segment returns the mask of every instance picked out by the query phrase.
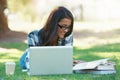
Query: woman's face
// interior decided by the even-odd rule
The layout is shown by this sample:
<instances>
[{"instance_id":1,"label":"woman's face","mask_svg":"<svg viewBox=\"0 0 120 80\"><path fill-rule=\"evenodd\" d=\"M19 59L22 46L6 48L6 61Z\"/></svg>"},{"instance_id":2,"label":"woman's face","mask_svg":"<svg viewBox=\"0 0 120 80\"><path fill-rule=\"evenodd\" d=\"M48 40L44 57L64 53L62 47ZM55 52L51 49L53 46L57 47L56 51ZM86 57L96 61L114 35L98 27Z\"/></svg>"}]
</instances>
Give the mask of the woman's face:
<instances>
[{"instance_id":1,"label":"woman's face","mask_svg":"<svg viewBox=\"0 0 120 80\"><path fill-rule=\"evenodd\" d=\"M63 19L62 18L58 24L58 32L57 33L59 38L64 38L64 35L70 30L71 20L72 19L64 18Z\"/></svg>"}]
</instances>

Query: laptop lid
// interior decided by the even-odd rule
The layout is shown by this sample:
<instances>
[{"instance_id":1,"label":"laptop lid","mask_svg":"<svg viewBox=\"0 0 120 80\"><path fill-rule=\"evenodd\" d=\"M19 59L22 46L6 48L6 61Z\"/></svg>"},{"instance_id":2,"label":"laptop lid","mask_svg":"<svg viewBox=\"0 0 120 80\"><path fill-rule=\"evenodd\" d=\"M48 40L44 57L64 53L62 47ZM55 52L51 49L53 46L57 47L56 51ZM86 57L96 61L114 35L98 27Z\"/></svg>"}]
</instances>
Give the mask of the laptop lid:
<instances>
[{"instance_id":1,"label":"laptop lid","mask_svg":"<svg viewBox=\"0 0 120 80\"><path fill-rule=\"evenodd\" d=\"M30 59L30 64L29 62L30 66L29 75L44 75L59 74L70 74L72 73L73 63L73 47L71 46L41 46L37 47L30 47L30 55L29 53Z\"/></svg>"}]
</instances>

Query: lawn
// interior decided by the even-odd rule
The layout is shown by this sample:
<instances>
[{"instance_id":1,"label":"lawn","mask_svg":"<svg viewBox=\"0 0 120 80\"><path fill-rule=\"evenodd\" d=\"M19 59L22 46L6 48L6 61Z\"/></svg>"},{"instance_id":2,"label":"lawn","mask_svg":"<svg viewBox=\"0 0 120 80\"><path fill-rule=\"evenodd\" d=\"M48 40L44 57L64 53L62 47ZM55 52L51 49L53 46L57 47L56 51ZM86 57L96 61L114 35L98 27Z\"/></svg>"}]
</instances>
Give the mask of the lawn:
<instances>
[{"instance_id":1,"label":"lawn","mask_svg":"<svg viewBox=\"0 0 120 80\"><path fill-rule=\"evenodd\" d=\"M26 72L22 72L19 65L19 59L21 55L22 55L24 51L27 47L27 44L25 43L20 42L16 42L12 43L9 42L5 43L0 43L0 48L1 46L0 53L0 80L118 80L120 79L119 74L120 76L120 43L110 44L95 46L85 49L81 49L80 47L75 47L74 45L74 51L73 58L79 60L89 61L101 59L105 58L109 58L116 63L116 67L117 73L115 74L104 75L88 74L78 74L74 73L69 75L56 75L40 76L28 76ZM11 76L7 76L5 73L5 62L8 61L15 61L16 63L16 67L15 74Z\"/></svg>"}]
</instances>

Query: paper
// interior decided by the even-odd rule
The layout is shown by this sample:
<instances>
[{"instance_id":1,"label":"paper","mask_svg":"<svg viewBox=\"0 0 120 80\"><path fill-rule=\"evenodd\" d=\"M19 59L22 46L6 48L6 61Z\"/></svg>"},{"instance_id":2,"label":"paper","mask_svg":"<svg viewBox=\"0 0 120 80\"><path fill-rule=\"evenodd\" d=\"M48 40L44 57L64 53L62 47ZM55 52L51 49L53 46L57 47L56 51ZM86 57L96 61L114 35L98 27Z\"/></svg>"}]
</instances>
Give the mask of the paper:
<instances>
[{"instance_id":1,"label":"paper","mask_svg":"<svg viewBox=\"0 0 120 80\"><path fill-rule=\"evenodd\" d=\"M73 70L78 70L91 69L95 69L98 65L107 63L108 57L107 59L103 59L89 62L85 62L77 64L73 67Z\"/></svg>"},{"instance_id":2,"label":"paper","mask_svg":"<svg viewBox=\"0 0 120 80\"><path fill-rule=\"evenodd\" d=\"M109 62L108 60L110 59L106 58L108 59L102 59L93 61L80 63L76 64L73 68L73 71L76 73L84 73L97 74L112 74L116 73L115 67L115 63L113 62Z\"/></svg>"}]
</instances>

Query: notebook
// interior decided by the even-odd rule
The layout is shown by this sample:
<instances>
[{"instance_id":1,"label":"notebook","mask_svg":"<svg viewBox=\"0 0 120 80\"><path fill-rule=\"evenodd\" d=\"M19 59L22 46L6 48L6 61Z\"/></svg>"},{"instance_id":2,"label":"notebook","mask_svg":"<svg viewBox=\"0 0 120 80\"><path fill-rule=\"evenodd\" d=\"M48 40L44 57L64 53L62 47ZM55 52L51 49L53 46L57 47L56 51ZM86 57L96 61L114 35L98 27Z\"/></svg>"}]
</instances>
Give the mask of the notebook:
<instances>
[{"instance_id":1,"label":"notebook","mask_svg":"<svg viewBox=\"0 0 120 80\"><path fill-rule=\"evenodd\" d=\"M29 52L30 62L29 60L30 69L28 73L30 75L48 75L63 74L72 74L73 62L73 47L71 46L43 46L45 47L41 46L42 47L38 46L40 47L30 47L30 54Z\"/></svg>"}]
</instances>

